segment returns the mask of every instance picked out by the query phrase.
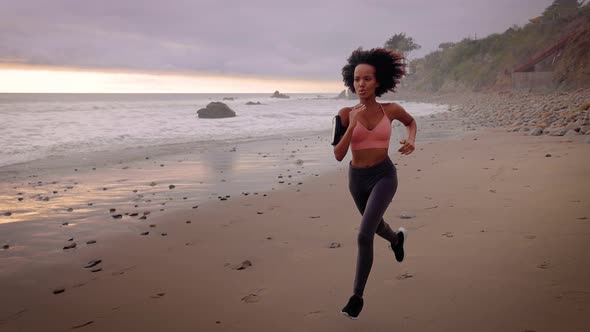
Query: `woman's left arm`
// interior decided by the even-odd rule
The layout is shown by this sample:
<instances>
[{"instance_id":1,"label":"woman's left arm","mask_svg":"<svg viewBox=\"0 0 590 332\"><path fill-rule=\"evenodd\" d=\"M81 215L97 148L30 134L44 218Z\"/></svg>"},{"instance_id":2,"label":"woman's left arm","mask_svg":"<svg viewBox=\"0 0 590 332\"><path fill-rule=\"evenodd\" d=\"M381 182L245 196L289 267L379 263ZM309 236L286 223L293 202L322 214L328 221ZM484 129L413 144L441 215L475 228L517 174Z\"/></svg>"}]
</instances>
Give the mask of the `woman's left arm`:
<instances>
[{"instance_id":1,"label":"woman's left arm","mask_svg":"<svg viewBox=\"0 0 590 332\"><path fill-rule=\"evenodd\" d=\"M400 141L400 143L402 146L398 151L406 155L412 153L415 149L415 142L417 130L416 120L408 113L407 113L403 107L395 103L391 103L390 105L392 120L397 120L401 122L406 126L408 133L408 138L404 140Z\"/></svg>"}]
</instances>

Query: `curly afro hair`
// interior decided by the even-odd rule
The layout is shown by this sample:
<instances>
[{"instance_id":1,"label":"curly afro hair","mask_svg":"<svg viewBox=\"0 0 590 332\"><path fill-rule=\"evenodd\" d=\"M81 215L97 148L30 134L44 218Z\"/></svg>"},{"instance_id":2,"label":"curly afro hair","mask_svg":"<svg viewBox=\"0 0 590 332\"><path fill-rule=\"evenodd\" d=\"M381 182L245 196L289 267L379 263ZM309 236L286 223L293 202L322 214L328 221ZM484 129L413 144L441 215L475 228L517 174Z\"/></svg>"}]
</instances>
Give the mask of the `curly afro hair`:
<instances>
[{"instance_id":1,"label":"curly afro hair","mask_svg":"<svg viewBox=\"0 0 590 332\"><path fill-rule=\"evenodd\" d=\"M379 97L389 91L394 92L400 80L405 73L405 65L403 62L404 57L393 51L382 48L374 48L366 51L359 47L349 57L346 64L342 69L342 74L344 83L352 92L356 93L354 86L354 71L357 65L362 64L372 65L375 69L376 80L379 84L375 92L376 96Z\"/></svg>"}]
</instances>

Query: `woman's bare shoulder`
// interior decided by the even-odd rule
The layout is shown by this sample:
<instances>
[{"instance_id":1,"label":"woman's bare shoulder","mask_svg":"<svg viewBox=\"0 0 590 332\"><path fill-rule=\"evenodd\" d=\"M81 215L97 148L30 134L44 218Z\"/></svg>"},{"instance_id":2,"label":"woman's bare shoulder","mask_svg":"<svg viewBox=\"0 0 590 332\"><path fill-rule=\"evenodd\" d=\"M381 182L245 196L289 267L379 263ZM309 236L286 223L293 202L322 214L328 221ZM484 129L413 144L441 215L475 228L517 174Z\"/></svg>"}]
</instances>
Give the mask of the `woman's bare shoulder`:
<instances>
[{"instance_id":1,"label":"woman's bare shoulder","mask_svg":"<svg viewBox=\"0 0 590 332\"><path fill-rule=\"evenodd\" d=\"M340 109L338 113L342 118L348 118L349 115L352 110L352 107L345 107L341 109Z\"/></svg>"},{"instance_id":2,"label":"woman's bare shoulder","mask_svg":"<svg viewBox=\"0 0 590 332\"><path fill-rule=\"evenodd\" d=\"M391 121L395 120L399 118L399 114L404 110L400 105L394 102L389 102L391 103L382 103L383 108L386 114L390 120Z\"/></svg>"}]
</instances>

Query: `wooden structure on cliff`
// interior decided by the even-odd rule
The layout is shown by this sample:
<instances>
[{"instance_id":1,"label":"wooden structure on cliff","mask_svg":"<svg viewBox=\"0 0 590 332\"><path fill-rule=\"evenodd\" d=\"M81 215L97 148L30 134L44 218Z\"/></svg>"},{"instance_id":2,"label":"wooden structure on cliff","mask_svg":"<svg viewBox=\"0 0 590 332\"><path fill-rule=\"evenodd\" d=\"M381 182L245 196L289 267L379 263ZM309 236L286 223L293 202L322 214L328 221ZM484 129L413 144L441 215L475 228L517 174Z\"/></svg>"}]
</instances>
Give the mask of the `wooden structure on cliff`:
<instances>
[{"instance_id":1,"label":"wooden structure on cliff","mask_svg":"<svg viewBox=\"0 0 590 332\"><path fill-rule=\"evenodd\" d=\"M555 84L553 80L553 71L535 71L535 66L552 55L553 57L551 64L555 62L556 58L561 54L561 51L567 44L571 40L576 36L578 32L574 32L561 39L551 46L542 51L530 59L525 63L515 68L512 73L512 89L517 90L550 90L555 88Z\"/></svg>"}]
</instances>

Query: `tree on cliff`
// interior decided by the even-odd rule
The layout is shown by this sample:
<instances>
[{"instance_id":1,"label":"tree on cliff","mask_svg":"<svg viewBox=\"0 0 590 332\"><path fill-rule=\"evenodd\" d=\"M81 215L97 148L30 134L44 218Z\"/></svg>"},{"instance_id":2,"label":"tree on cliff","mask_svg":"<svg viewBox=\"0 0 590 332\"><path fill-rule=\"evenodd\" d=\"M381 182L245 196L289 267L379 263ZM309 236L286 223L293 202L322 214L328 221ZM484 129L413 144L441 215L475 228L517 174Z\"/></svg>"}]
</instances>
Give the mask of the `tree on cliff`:
<instances>
[{"instance_id":1,"label":"tree on cliff","mask_svg":"<svg viewBox=\"0 0 590 332\"><path fill-rule=\"evenodd\" d=\"M384 46L386 49L393 50L400 53L405 57L412 51L421 48L420 44L415 43L412 37L407 37L405 33L394 34L389 40L387 40Z\"/></svg>"},{"instance_id":2,"label":"tree on cliff","mask_svg":"<svg viewBox=\"0 0 590 332\"><path fill-rule=\"evenodd\" d=\"M575 13L584 3L586 1L572 0L554 0L552 4L546 8L541 17L546 20L552 20L552 21L568 17Z\"/></svg>"}]
</instances>

